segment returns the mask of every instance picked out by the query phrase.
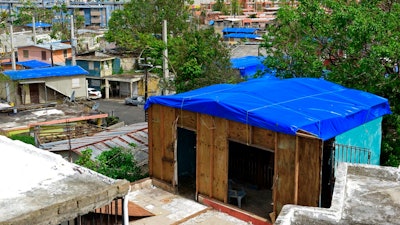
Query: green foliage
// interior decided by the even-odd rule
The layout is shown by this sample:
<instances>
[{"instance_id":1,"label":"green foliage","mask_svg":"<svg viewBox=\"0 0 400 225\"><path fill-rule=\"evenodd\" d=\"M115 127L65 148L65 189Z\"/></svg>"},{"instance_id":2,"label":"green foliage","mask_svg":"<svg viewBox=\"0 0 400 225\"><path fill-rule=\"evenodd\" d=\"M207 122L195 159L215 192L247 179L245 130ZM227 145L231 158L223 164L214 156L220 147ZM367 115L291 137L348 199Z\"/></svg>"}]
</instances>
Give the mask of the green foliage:
<instances>
[{"instance_id":1,"label":"green foliage","mask_svg":"<svg viewBox=\"0 0 400 225\"><path fill-rule=\"evenodd\" d=\"M115 116L109 116L106 118L106 122L107 126L110 126L118 123L119 121L119 117Z\"/></svg>"},{"instance_id":2,"label":"green foliage","mask_svg":"<svg viewBox=\"0 0 400 225\"><path fill-rule=\"evenodd\" d=\"M220 40L220 35L215 33L213 27L200 30L192 30L192 32L187 32L182 35L182 37L172 39L170 42L171 47L169 47L170 57L170 62L176 74L175 81L175 85L177 93L183 92L201 87L219 83L234 83L240 81L239 77L235 77L232 69L231 68L229 51L226 47Z\"/></svg>"},{"instance_id":3,"label":"green foliage","mask_svg":"<svg viewBox=\"0 0 400 225\"><path fill-rule=\"evenodd\" d=\"M105 35L105 39L110 42L115 42L120 47L133 52L140 52L150 46L150 43L154 41L150 36L162 33L162 24L163 20L168 20L168 30L170 34L178 35L187 29L188 25L186 21L188 19L189 9L186 0L154 0L150 1L144 0L132 0L124 5L124 9L113 11L112 16L109 22L109 28Z\"/></svg>"},{"instance_id":4,"label":"green foliage","mask_svg":"<svg viewBox=\"0 0 400 225\"><path fill-rule=\"evenodd\" d=\"M398 117L400 113L400 85L399 72L395 66L399 64L400 56L400 43L397 39L400 35L400 25L398 21L400 14L400 3L396 1L388 1L380 0L364 1L324 0L320 1L310 0L300 0L297 8L284 4L278 12L274 26L270 26L263 45L267 50L267 54L274 57L268 57L266 63L269 68L276 68L279 76L284 78L291 77L321 77L323 69L328 69L331 73L325 78L347 87L360 89L388 98L394 115L384 117L384 128L381 161L383 165L397 166L400 159L400 150L395 146L400 146L400 121Z\"/></svg>"},{"instance_id":5,"label":"green foliage","mask_svg":"<svg viewBox=\"0 0 400 225\"><path fill-rule=\"evenodd\" d=\"M82 155L74 162L77 164L83 166L100 173L106 176L116 179L126 179L132 182L140 179L146 176L142 174L141 168L137 164L132 153L128 150L123 148L115 147L103 152L94 160L91 159L92 154L92 150L89 149L82 151Z\"/></svg>"},{"instance_id":6,"label":"green foliage","mask_svg":"<svg viewBox=\"0 0 400 225\"><path fill-rule=\"evenodd\" d=\"M13 140L18 140L28 144L30 144L34 146L35 146L35 138L29 135L17 134L15 135L11 135L9 138Z\"/></svg>"}]
</instances>

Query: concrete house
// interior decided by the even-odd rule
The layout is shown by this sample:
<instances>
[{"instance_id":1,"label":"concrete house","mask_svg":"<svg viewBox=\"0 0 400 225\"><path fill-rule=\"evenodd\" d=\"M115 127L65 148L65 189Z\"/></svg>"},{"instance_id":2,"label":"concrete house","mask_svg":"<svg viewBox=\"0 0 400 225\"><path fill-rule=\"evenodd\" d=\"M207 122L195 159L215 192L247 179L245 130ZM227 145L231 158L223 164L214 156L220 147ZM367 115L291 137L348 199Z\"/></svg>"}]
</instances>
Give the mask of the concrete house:
<instances>
[{"instance_id":1,"label":"concrete house","mask_svg":"<svg viewBox=\"0 0 400 225\"><path fill-rule=\"evenodd\" d=\"M320 79L299 78L279 80L259 78L237 84L218 84L175 95L150 97L145 106L148 112L149 160L149 176L176 191L191 187L195 199L223 211L234 212L254 224L270 224L274 217L278 216L284 205L289 204L308 206L329 207L332 195L336 161L363 163L364 155L353 154L352 157L336 158L337 146L345 146L344 153L351 152L353 145L360 144L355 153L364 153L362 149L380 145L382 116L390 113L388 101L378 96L358 90L351 89ZM233 183L241 185L241 195L234 195ZM379 159L380 149L375 155L369 154L374 160ZM365 140L360 142L357 138Z\"/></svg>"},{"instance_id":2,"label":"concrete house","mask_svg":"<svg viewBox=\"0 0 400 225\"><path fill-rule=\"evenodd\" d=\"M71 45L62 43L47 43L45 44L40 44L25 46L18 47L18 61L36 60L51 64L52 65L65 65L66 58L72 57L72 50Z\"/></svg>"},{"instance_id":3,"label":"concrete house","mask_svg":"<svg viewBox=\"0 0 400 225\"><path fill-rule=\"evenodd\" d=\"M51 67L25 70L7 71L3 71L3 74L10 80L3 80L1 85L4 87L0 93L0 97L7 100L9 102L13 102L17 105L24 104L32 104L45 103L49 101L61 101L66 97L70 97L74 93L75 98L86 98L87 94L87 87L86 76L88 72L78 66L60 66L58 67Z\"/></svg>"},{"instance_id":4,"label":"concrete house","mask_svg":"<svg viewBox=\"0 0 400 225\"><path fill-rule=\"evenodd\" d=\"M106 219L116 221L120 224L129 224L128 208L129 210L127 195L130 189L130 183L126 180L116 180L97 173L88 169L69 162L57 155L37 148L29 144L12 140L4 136L0 136L0 174L4 181L0 187L0 207L3 211L0 215L0 225L7 225L14 224L23 225L34 224L38 225L51 224L90 224L96 220L96 224L108 224ZM96 209L102 209L102 218L94 214Z\"/></svg>"}]
</instances>

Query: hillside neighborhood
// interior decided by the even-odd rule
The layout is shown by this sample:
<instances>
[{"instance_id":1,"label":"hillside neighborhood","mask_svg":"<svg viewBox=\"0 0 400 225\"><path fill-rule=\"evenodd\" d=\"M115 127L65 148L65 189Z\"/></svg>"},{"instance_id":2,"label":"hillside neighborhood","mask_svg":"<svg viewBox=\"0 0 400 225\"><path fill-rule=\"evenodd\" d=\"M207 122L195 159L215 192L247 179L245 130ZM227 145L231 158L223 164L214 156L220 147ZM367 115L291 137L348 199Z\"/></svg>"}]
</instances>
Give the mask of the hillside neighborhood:
<instances>
[{"instance_id":1,"label":"hillside neighborhood","mask_svg":"<svg viewBox=\"0 0 400 225\"><path fill-rule=\"evenodd\" d=\"M0 177L5 182L0 187L0 225L66 225L121 224L125 225L164 224L278 225L305 224L400 224L400 167L392 154L384 163L387 133L396 132L387 116L398 115L396 102L372 88L362 89L334 79L336 66L350 57L349 53L322 48L331 42L305 36L300 39L311 45L318 41L318 51L311 50L323 67L318 67L307 53L287 54L278 59L280 53L273 44L279 37L268 39L277 27L286 31L289 23L293 33L297 32L294 20L278 20L280 16L294 16L279 10L314 9L309 1L215 0L195 0L190 4L177 0L171 5L155 0L149 8L139 1L45 0L16 1L0 0L1 21L0 34ZM386 72L380 78L386 83L398 74L397 61L385 58ZM141 28L151 25L145 21L150 11L160 29L159 33L146 34ZM130 25L129 10L143 7L143 16ZM301 68L296 60L299 55L309 60L310 70ZM321 11L329 15L333 10L320 4ZM167 21L168 14L169 9L177 21ZM289 50L291 38L282 31ZM132 30L132 35L124 36L122 30ZM180 16L188 19L179 25ZM317 75L303 76L299 71ZM288 67L283 66L286 59L290 62ZM364 1L355 1L355 7Z\"/></svg>"}]
</instances>

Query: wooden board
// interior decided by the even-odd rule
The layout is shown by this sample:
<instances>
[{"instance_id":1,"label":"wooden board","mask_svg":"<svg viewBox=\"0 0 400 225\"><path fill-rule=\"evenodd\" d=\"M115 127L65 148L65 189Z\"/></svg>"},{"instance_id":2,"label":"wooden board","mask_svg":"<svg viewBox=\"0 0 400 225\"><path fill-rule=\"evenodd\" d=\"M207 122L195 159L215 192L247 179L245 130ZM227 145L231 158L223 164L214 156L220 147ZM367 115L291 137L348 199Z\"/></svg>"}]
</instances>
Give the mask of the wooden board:
<instances>
[{"instance_id":1,"label":"wooden board","mask_svg":"<svg viewBox=\"0 0 400 225\"><path fill-rule=\"evenodd\" d=\"M280 133L277 133L277 140L275 154L275 159L274 186L274 212L278 215L282 208L286 204L294 204L294 186L295 176L294 175L295 165L296 137Z\"/></svg>"},{"instance_id":2,"label":"wooden board","mask_svg":"<svg viewBox=\"0 0 400 225\"><path fill-rule=\"evenodd\" d=\"M216 118L215 121L216 130L215 130L213 143L214 147L213 154L213 171L212 188L213 192L212 193L214 198L223 202L227 202L228 182L228 143L227 134L228 122L224 119Z\"/></svg>"},{"instance_id":3,"label":"wooden board","mask_svg":"<svg viewBox=\"0 0 400 225\"><path fill-rule=\"evenodd\" d=\"M322 151L322 142L320 139L312 138L298 137L298 153L299 151L298 160L299 167L298 170L298 178L297 193L298 191L297 203L298 205L311 206L319 206L320 180L321 163Z\"/></svg>"}]
</instances>

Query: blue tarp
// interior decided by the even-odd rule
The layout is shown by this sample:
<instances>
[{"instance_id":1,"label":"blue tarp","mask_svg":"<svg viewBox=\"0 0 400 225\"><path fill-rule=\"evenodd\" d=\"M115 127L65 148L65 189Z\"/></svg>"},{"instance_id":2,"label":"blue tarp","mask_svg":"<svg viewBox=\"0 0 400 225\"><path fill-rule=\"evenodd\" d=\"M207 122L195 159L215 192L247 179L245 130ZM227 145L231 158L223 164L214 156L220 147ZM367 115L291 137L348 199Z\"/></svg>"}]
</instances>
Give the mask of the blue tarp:
<instances>
[{"instance_id":1,"label":"blue tarp","mask_svg":"<svg viewBox=\"0 0 400 225\"><path fill-rule=\"evenodd\" d=\"M51 24L40 22L36 22L35 24L35 28L47 28L52 26ZM26 26L31 27L33 27L33 23L30 23L26 24Z\"/></svg>"},{"instance_id":2,"label":"blue tarp","mask_svg":"<svg viewBox=\"0 0 400 225\"><path fill-rule=\"evenodd\" d=\"M31 60L27 61L23 61L21 63L21 61L16 63L16 64L24 66L24 67L35 68L51 67L51 64L36 60Z\"/></svg>"},{"instance_id":3,"label":"blue tarp","mask_svg":"<svg viewBox=\"0 0 400 225\"><path fill-rule=\"evenodd\" d=\"M242 33L253 34L258 30L260 29L256 28L232 28L226 27L228 28L224 28L222 31L224 34L229 33Z\"/></svg>"},{"instance_id":4,"label":"blue tarp","mask_svg":"<svg viewBox=\"0 0 400 225\"><path fill-rule=\"evenodd\" d=\"M260 36L255 34L239 33L231 33L229 34L223 35L223 38L241 38L254 39L261 38Z\"/></svg>"},{"instance_id":5,"label":"blue tarp","mask_svg":"<svg viewBox=\"0 0 400 225\"><path fill-rule=\"evenodd\" d=\"M15 70L11 70L3 71L4 74L8 76L12 80L16 80L33 79L37 78L54 77L71 76L84 75L88 75L89 73L85 70L79 66L57 66L55 67L41 68L37 69Z\"/></svg>"},{"instance_id":6,"label":"blue tarp","mask_svg":"<svg viewBox=\"0 0 400 225\"><path fill-rule=\"evenodd\" d=\"M264 75L268 75L275 76L275 72L268 68L262 63L265 59L265 57L261 56L244 56L246 57L235 58L231 58L231 60L232 68L237 69L240 71L241 76L247 78L251 78L259 71Z\"/></svg>"},{"instance_id":7,"label":"blue tarp","mask_svg":"<svg viewBox=\"0 0 400 225\"><path fill-rule=\"evenodd\" d=\"M388 100L370 93L344 87L321 79L305 78L294 78L281 80L255 79L237 84L218 84L179 94L167 96L155 96L148 99L145 106L146 111L153 103L189 111L206 114L286 134L294 135L299 131L303 131L325 140L332 138L344 132L387 114L391 113Z\"/></svg>"}]
</instances>

